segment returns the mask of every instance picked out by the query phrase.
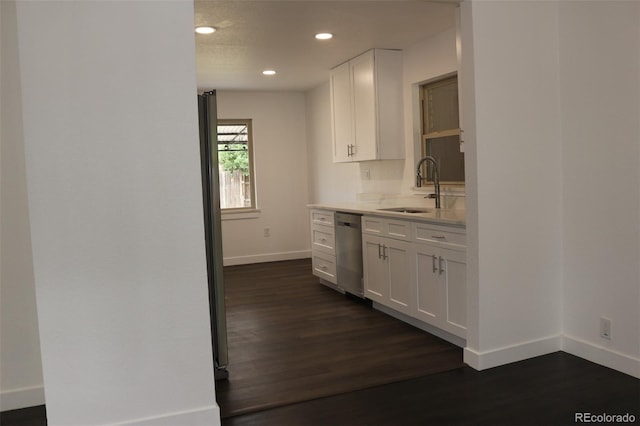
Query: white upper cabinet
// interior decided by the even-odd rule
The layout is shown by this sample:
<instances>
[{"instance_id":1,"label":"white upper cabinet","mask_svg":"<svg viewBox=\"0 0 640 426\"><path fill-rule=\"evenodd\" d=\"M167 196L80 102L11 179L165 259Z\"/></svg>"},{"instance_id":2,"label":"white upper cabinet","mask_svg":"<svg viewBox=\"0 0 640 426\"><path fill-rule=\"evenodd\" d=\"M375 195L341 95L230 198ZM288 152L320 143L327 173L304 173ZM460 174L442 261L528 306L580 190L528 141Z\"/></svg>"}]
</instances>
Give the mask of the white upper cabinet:
<instances>
[{"instance_id":1,"label":"white upper cabinet","mask_svg":"<svg viewBox=\"0 0 640 426\"><path fill-rule=\"evenodd\" d=\"M402 71L402 52L397 50L372 49L345 63L331 70L330 80L334 162L345 162L404 158Z\"/></svg>"}]
</instances>

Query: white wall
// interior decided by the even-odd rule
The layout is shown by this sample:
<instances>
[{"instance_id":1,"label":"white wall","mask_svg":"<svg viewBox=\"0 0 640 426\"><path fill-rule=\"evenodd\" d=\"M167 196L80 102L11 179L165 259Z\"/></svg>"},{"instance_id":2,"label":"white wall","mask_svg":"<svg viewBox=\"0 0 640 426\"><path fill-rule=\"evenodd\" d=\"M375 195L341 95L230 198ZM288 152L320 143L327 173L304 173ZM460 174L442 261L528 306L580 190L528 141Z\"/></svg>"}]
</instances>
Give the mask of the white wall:
<instances>
[{"instance_id":1,"label":"white wall","mask_svg":"<svg viewBox=\"0 0 640 426\"><path fill-rule=\"evenodd\" d=\"M562 226L562 158L558 90L559 82L557 40L557 4L549 2L519 2L487 1L463 4L463 14L471 13L471 18L463 16L463 31L472 31L473 46L463 45L463 60L473 60L473 75L465 72L465 78L473 80L475 94L474 105L465 105L464 117L475 115L474 122L464 123L466 143L475 163L467 165L467 180L473 195L467 201L469 216L475 215L466 225L471 237L467 251L472 262L468 276L470 307L468 346L465 351L465 361L477 368L484 368L557 350L561 331Z\"/></svg>"},{"instance_id":2,"label":"white wall","mask_svg":"<svg viewBox=\"0 0 640 426\"><path fill-rule=\"evenodd\" d=\"M135 2L51 2L19 2L17 8L20 72L21 97L30 221L48 425L129 424L220 424L214 394L200 182L192 2L185 1Z\"/></svg>"},{"instance_id":3,"label":"white wall","mask_svg":"<svg viewBox=\"0 0 640 426\"><path fill-rule=\"evenodd\" d=\"M463 70L465 74L465 107L465 131L467 142L467 204L470 213L467 224L469 268L468 273L470 326L465 361L477 368L486 368L561 349L640 378L640 274L638 268L640 256L639 133L640 101L640 4L633 2L521 2L483 1L463 4ZM599 320L602 315L613 320L612 341L599 338Z\"/></svg>"},{"instance_id":4,"label":"white wall","mask_svg":"<svg viewBox=\"0 0 640 426\"><path fill-rule=\"evenodd\" d=\"M222 119L239 118L249 118L253 119L254 166L257 206L260 211L254 218L233 219L233 214L223 215L223 256L227 265L310 257L309 224L307 206L309 200L308 187L305 102L304 94L300 92L263 92L217 91L218 116ZM264 228L269 228L270 237L265 237Z\"/></svg>"},{"instance_id":5,"label":"white wall","mask_svg":"<svg viewBox=\"0 0 640 426\"><path fill-rule=\"evenodd\" d=\"M0 212L1 221L0 232L0 412L44 403L44 396L36 306L34 277L30 235L21 111L21 98L17 42L15 2L1 1L0 5L1 25L1 89L2 96L1 118L0 181L1 185Z\"/></svg>"},{"instance_id":6,"label":"white wall","mask_svg":"<svg viewBox=\"0 0 640 426\"><path fill-rule=\"evenodd\" d=\"M417 88L420 83L457 71L455 36L455 28L446 31L403 50L403 64L404 112L405 116L404 133L397 136L405 141L406 160L373 161L357 163L333 163L332 152L329 83L322 85L307 93L307 116L309 157L310 201L314 203L345 201L355 201L365 194L410 194L415 182L415 168L414 147L416 136L413 121L417 107ZM368 169L370 178L365 178Z\"/></svg>"},{"instance_id":7,"label":"white wall","mask_svg":"<svg viewBox=\"0 0 640 426\"><path fill-rule=\"evenodd\" d=\"M564 207L564 317L565 347L571 352L640 377L640 227L640 129L640 4L636 2L560 2L559 13L562 114ZM599 317L606 317L612 320L612 341L599 337Z\"/></svg>"}]
</instances>

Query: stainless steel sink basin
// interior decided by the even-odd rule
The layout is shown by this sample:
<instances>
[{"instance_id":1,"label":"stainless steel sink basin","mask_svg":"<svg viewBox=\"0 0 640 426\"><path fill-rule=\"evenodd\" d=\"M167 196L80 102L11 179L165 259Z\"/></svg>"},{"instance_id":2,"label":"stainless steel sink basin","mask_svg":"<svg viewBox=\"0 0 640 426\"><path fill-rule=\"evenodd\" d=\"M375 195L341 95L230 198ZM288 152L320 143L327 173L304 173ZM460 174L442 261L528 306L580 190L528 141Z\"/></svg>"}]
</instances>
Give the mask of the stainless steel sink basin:
<instances>
[{"instance_id":1,"label":"stainless steel sink basin","mask_svg":"<svg viewBox=\"0 0 640 426\"><path fill-rule=\"evenodd\" d=\"M415 207L394 207L392 208L384 208L378 209L376 210L382 211L395 212L406 213L410 213L414 214L419 213L428 213L432 212L432 209L421 208Z\"/></svg>"}]
</instances>

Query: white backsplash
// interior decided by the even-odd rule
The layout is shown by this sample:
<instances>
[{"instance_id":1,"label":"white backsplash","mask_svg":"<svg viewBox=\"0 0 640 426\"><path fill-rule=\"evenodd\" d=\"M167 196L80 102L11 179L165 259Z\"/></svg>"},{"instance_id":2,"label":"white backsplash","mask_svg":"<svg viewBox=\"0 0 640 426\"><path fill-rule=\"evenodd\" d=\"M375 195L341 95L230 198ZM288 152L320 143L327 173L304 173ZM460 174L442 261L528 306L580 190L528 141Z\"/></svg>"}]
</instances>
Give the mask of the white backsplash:
<instances>
[{"instance_id":1,"label":"white backsplash","mask_svg":"<svg viewBox=\"0 0 640 426\"><path fill-rule=\"evenodd\" d=\"M430 198L425 198L425 195L433 192L432 188L414 188L415 193L405 194L399 194L372 192L360 193L356 194L356 200L359 202L383 203L390 206L435 207L435 200ZM465 209L465 204L466 198L463 191L444 190L441 196L442 208L447 209Z\"/></svg>"}]
</instances>

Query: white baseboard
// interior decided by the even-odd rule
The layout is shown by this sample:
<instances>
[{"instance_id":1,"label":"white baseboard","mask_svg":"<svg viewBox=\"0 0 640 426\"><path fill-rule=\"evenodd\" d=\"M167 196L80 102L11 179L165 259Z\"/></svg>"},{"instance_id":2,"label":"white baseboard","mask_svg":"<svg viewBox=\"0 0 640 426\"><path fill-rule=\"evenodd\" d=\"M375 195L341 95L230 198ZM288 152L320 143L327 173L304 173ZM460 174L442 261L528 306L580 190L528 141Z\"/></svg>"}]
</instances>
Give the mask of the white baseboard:
<instances>
[{"instance_id":1,"label":"white baseboard","mask_svg":"<svg viewBox=\"0 0 640 426\"><path fill-rule=\"evenodd\" d=\"M41 405L45 404L45 397L43 384L38 386L35 386L9 390L4 390L0 392L0 411L6 411Z\"/></svg>"},{"instance_id":2,"label":"white baseboard","mask_svg":"<svg viewBox=\"0 0 640 426\"><path fill-rule=\"evenodd\" d=\"M219 426L221 423L220 412L217 404L188 411L177 412L151 417L118 423L121 426L174 426L178 425L183 426Z\"/></svg>"},{"instance_id":3,"label":"white baseboard","mask_svg":"<svg viewBox=\"0 0 640 426\"><path fill-rule=\"evenodd\" d=\"M245 256L225 257L223 261L224 266L229 266L249 264L290 260L307 258L311 257L311 250L302 250L300 251L296 251L262 254Z\"/></svg>"},{"instance_id":4,"label":"white baseboard","mask_svg":"<svg viewBox=\"0 0 640 426\"><path fill-rule=\"evenodd\" d=\"M614 351L603 346L601 346L567 335L563 335L562 349L568 353L590 361L635 377L640 379L640 359Z\"/></svg>"},{"instance_id":5,"label":"white baseboard","mask_svg":"<svg viewBox=\"0 0 640 426\"><path fill-rule=\"evenodd\" d=\"M555 335L549 337L525 342L487 351L479 352L468 347L464 349L464 362L476 370L483 370L547 354L562 350L562 335Z\"/></svg>"}]
</instances>

